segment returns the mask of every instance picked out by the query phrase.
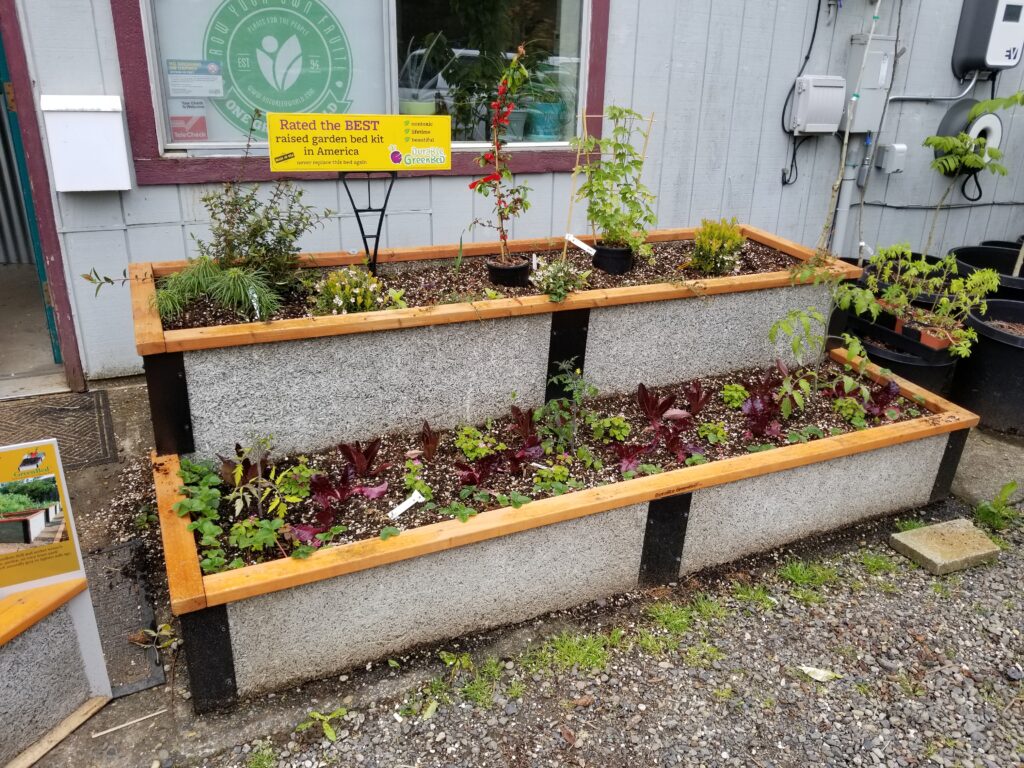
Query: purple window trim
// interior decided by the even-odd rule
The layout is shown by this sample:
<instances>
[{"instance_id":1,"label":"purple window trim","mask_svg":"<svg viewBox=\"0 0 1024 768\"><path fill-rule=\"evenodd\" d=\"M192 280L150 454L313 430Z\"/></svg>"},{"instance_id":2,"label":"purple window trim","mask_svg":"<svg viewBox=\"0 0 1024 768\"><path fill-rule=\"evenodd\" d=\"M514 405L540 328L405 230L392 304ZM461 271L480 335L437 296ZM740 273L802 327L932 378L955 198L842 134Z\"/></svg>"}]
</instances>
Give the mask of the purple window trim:
<instances>
[{"instance_id":1,"label":"purple window trim","mask_svg":"<svg viewBox=\"0 0 1024 768\"><path fill-rule=\"evenodd\" d=\"M230 181L263 181L286 176L282 174L270 174L266 158L218 157L177 157L161 155L144 35L141 0L111 0L115 33L137 185L204 183ZM607 50L610 0L591 0L591 16L589 66L586 96L587 129L590 135L600 136L602 115L604 108L605 66ZM516 173L532 173L570 171L577 160L572 150L561 149L514 149ZM401 172L400 176L468 176L477 174L476 150L453 151L453 167L450 171ZM337 178L337 173L304 173L295 177L308 180Z\"/></svg>"}]
</instances>

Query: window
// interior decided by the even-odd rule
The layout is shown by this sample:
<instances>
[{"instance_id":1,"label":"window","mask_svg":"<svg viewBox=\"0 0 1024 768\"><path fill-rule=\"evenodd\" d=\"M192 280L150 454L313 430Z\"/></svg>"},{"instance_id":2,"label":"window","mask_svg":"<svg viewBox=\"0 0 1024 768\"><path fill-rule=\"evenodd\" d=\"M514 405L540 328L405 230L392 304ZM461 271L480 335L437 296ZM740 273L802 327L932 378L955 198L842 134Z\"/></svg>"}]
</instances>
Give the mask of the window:
<instances>
[{"instance_id":1,"label":"window","mask_svg":"<svg viewBox=\"0 0 1024 768\"><path fill-rule=\"evenodd\" d=\"M511 118L508 141L558 142L567 140L575 131L578 111L581 67L582 0L397 0L398 104L401 114L451 114L454 141L486 141L487 111L502 65L524 41L531 78Z\"/></svg>"},{"instance_id":2,"label":"window","mask_svg":"<svg viewBox=\"0 0 1024 768\"><path fill-rule=\"evenodd\" d=\"M250 139L256 148L266 139L265 123L254 112L302 112L451 114L454 141L486 141L485 113L503 60L524 40L533 77L512 119L509 141L539 143L564 142L575 133L580 107L583 0L342 0L151 0L143 6L147 12L149 72L162 150L201 155L239 154Z\"/></svg>"}]
</instances>

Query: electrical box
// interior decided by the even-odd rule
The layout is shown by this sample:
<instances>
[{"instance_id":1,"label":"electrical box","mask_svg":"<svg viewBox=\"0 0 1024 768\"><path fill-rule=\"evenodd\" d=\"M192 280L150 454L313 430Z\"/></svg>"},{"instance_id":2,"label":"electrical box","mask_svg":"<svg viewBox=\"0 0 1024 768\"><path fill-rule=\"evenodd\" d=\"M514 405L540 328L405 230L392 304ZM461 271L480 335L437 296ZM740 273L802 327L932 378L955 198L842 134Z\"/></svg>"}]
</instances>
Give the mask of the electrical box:
<instances>
[{"instance_id":1,"label":"electrical box","mask_svg":"<svg viewBox=\"0 0 1024 768\"><path fill-rule=\"evenodd\" d=\"M128 147L120 96L64 96L42 95L40 101L56 192L131 190L131 176L128 157Z\"/></svg>"},{"instance_id":2,"label":"electrical box","mask_svg":"<svg viewBox=\"0 0 1024 768\"><path fill-rule=\"evenodd\" d=\"M899 143L879 144L875 153L874 163L875 167L887 174L898 173L904 171L907 152L907 145Z\"/></svg>"},{"instance_id":3,"label":"electrical box","mask_svg":"<svg viewBox=\"0 0 1024 768\"><path fill-rule=\"evenodd\" d=\"M956 77L964 80L970 72L999 70L1016 66L1020 62L1024 38L1024 0L964 0L952 56L952 68Z\"/></svg>"},{"instance_id":4,"label":"electrical box","mask_svg":"<svg viewBox=\"0 0 1024 768\"><path fill-rule=\"evenodd\" d=\"M838 128L844 105L846 84L844 78L836 76L814 75L804 75L797 78L795 83L794 98L790 119L790 128L795 135L822 134L834 134Z\"/></svg>"},{"instance_id":5,"label":"electrical box","mask_svg":"<svg viewBox=\"0 0 1024 768\"><path fill-rule=\"evenodd\" d=\"M851 133L864 133L877 131L879 124L892 83L893 65L896 54L896 40L894 36L876 35L871 38L870 50L868 46L868 34L856 34L851 37L846 81L848 88L847 103L860 79L859 97L849 129ZM839 125L841 129L846 129L849 119L847 111Z\"/></svg>"}]
</instances>

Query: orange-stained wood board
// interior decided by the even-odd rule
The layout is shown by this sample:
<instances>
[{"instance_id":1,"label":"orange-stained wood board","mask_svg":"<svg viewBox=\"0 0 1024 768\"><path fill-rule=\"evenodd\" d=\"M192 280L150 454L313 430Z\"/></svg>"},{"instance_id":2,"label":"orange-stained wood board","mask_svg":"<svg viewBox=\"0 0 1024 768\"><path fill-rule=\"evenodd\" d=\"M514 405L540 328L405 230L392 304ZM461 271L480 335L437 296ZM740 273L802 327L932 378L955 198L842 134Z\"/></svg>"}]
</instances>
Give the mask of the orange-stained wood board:
<instances>
[{"instance_id":1,"label":"orange-stained wood board","mask_svg":"<svg viewBox=\"0 0 1024 768\"><path fill-rule=\"evenodd\" d=\"M574 292L562 303L552 303L546 295L539 295L370 312L340 316L328 316L214 326L164 331L155 304L155 278L181 270L186 261L156 263L132 266L132 303L135 319L137 352L142 355L208 349L455 323L677 299L785 287L794 283L792 275L786 271L685 281ZM406 261L454 258L460 252L457 244L386 250L380 254L380 261ZM814 255L811 249L743 224L744 235L804 261ZM302 264L324 266L361 263L362 254L316 253L301 255ZM509 246L513 252L559 247L562 241L553 237L510 241ZM648 239L653 242L694 238L693 228L652 231ZM494 243L474 243L463 246L463 256L487 255L494 253ZM837 261L832 272L843 277L857 277L862 272L857 268ZM581 237L592 242L592 236Z\"/></svg>"},{"instance_id":2,"label":"orange-stained wood board","mask_svg":"<svg viewBox=\"0 0 1024 768\"><path fill-rule=\"evenodd\" d=\"M174 455L158 456L154 453L151 458L158 505L158 513L168 578L168 584L172 613L177 615L202 609L207 606L197 549L193 533L188 530L189 516L179 516L172 508L182 497L179 491L182 482L178 474L180 466L179 458Z\"/></svg>"},{"instance_id":3,"label":"orange-stained wood board","mask_svg":"<svg viewBox=\"0 0 1024 768\"><path fill-rule=\"evenodd\" d=\"M87 588L87 581L83 578L73 578L53 584L28 589L0 599L0 646L5 644L51 614Z\"/></svg>"},{"instance_id":4,"label":"orange-stained wood board","mask_svg":"<svg viewBox=\"0 0 1024 768\"><path fill-rule=\"evenodd\" d=\"M904 422L894 423L854 432L620 482L532 502L517 509L505 508L482 513L465 523L454 520L414 528L386 541L371 539L324 549L303 560L284 558L202 577L206 606L219 605L359 571L648 501L895 445L972 427L979 421L977 416L899 377L886 377L877 366L869 365L864 371L876 381L896 380L904 396L915 400L932 413ZM837 362L847 361L842 350L831 352ZM195 609L178 607L177 613Z\"/></svg>"}]
</instances>

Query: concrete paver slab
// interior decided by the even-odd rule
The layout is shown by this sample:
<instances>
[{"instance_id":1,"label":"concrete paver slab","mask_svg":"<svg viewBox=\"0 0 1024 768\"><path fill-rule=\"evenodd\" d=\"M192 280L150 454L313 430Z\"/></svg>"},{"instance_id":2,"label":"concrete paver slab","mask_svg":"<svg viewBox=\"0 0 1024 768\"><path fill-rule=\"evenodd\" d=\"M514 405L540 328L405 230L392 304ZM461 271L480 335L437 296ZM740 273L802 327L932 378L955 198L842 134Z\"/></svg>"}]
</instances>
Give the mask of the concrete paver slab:
<instances>
[{"instance_id":1,"label":"concrete paver slab","mask_svg":"<svg viewBox=\"0 0 1024 768\"><path fill-rule=\"evenodd\" d=\"M936 575L943 575L995 559L1000 551L984 532L974 526L971 521L961 518L891 535L889 542L894 549Z\"/></svg>"}]
</instances>

